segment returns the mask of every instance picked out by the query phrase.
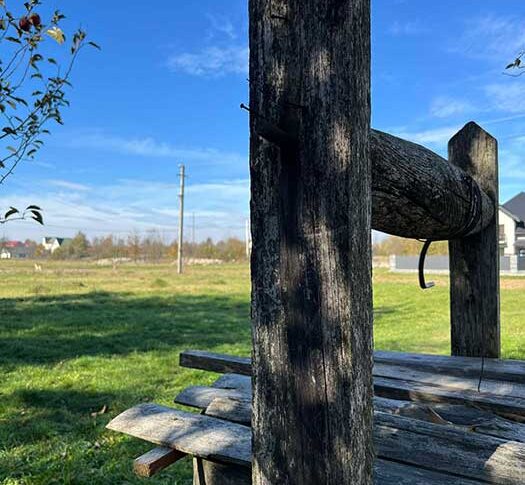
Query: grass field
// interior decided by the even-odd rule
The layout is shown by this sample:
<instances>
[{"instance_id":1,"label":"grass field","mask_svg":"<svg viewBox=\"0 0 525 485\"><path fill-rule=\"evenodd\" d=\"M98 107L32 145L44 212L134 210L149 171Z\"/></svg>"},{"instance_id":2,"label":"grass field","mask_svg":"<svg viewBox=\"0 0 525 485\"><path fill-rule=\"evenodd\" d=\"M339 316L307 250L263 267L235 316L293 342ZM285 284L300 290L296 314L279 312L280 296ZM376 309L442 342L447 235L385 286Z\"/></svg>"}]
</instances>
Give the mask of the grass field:
<instances>
[{"instance_id":1,"label":"grass field","mask_svg":"<svg viewBox=\"0 0 525 485\"><path fill-rule=\"evenodd\" d=\"M189 384L208 384L215 377L209 373L178 368L178 354L184 349L197 348L242 355L250 355L249 302L249 271L246 265L227 265L204 268L192 267L178 277L173 266L122 266L115 270L88 264L45 263L43 273L34 273L33 264L1 261L0 270L0 484L182 484L191 483L191 465L186 459L146 482L135 477L131 470L132 459L151 448L149 444L104 430L105 423L119 412L140 402L149 401L170 405L176 393ZM448 297L447 277L435 276L436 288L423 292L417 286L416 275L390 274L381 270L374 275L375 324L375 348L447 354L449 348ZM525 303L525 280L507 278L502 280L502 328L504 357L525 359L525 323L522 316ZM108 413L95 414L104 407L108 407Z\"/></svg>"}]
</instances>

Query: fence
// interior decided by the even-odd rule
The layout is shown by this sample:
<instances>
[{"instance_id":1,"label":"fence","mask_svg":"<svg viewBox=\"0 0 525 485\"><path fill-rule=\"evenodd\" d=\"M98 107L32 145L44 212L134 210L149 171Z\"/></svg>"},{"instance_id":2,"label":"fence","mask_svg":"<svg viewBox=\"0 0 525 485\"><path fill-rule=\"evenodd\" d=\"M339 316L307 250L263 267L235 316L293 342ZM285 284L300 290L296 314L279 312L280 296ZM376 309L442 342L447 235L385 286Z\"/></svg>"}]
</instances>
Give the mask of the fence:
<instances>
[{"instance_id":1,"label":"fence","mask_svg":"<svg viewBox=\"0 0 525 485\"><path fill-rule=\"evenodd\" d=\"M500 256L500 274L517 275L525 276L525 257L514 255L510 256ZM389 269L393 272L417 272L418 268L419 256L407 256L391 255L389 258ZM425 260L425 267L426 271L436 273L449 273L449 256L427 256Z\"/></svg>"}]
</instances>

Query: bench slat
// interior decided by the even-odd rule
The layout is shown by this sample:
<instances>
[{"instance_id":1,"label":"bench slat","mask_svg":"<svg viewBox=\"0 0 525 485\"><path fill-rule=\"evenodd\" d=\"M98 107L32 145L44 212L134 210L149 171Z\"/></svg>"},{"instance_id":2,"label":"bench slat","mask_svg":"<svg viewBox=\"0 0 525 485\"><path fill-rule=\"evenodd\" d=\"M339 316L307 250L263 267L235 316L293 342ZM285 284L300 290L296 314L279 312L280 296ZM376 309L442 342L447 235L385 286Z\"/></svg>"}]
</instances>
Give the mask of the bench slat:
<instances>
[{"instance_id":1,"label":"bench slat","mask_svg":"<svg viewBox=\"0 0 525 485\"><path fill-rule=\"evenodd\" d=\"M141 477L150 477L186 456L186 454L175 449L164 447L157 447L135 459L133 463L133 469L136 474Z\"/></svg>"},{"instance_id":2,"label":"bench slat","mask_svg":"<svg viewBox=\"0 0 525 485\"><path fill-rule=\"evenodd\" d=\"M449 356L382 351L374 351L374 363L409 368L413 370L449 375L458 377L479 378L481 367L481 358ZM229 372L244 375L251 375L251 359L246 357L240 357L195 350L188 350L180 354L180 366L223 373ZM484 370L484 379L525 384L525 361L494 359L485 359Z\"/></svg>"},{"instance_id":3,"label":"bench slat","mask_svg":"<svg viewBox=\"0 0 525 485\"><path fill-rule=\"evenodd\" d=\"M522 484L525 473L525 445L488 436L484 436L412 419L375 412L374 441L379 458L389 459L465 478L509 485ZM142 404L124 412L109 423L108 428L209 460L246 466L250 466L251 456L251 431L248 427L205 416L186 413L154 404Z\"/></svg>"}]
</instances>

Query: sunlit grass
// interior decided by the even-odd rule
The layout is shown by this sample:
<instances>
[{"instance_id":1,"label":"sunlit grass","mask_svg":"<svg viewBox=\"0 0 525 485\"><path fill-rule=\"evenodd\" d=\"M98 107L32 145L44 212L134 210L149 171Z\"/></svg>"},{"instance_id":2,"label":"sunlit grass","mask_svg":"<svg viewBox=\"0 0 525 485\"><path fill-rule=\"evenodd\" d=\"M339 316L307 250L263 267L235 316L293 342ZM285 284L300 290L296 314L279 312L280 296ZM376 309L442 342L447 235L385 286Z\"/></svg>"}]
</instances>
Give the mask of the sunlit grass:
<instances>
[{"instance_id":1,"label":"sunlit grass","mask_svg":"<svg viewBox=\"0 0 525 485\"><path fill-rule=\"evenodd\" d=\"M177 276L175 266L122 266L115 270L88 264L44 263L43 273L35 273L32 264L1 261L0 266L0 453L0 484L73 484L146 483L134 476L131 470L132 460L153 446L103 429L109 419L125 409L146 400L172 406L174 396L186 385L210 383L214 377L211 373L183 369L178 366L178 354L184 349L197 348L240 355L250 355L249 300L249 269L243 265L226 265L203 268L189 267L185 275ZM447 278L435 277L437 287L423 292L418 289L416 275L393 275L378 270L375 276L375 342L376 348L439 353L449 353L448 293ZM503 350L506 357L525 358L525 332L521 309L525 301L525 281L508 279L502 292ZM191 483L191 464L186 459L146 482L153 484ZM108 405L108 413L91 416Z\"/></svg>"}]
</instances>

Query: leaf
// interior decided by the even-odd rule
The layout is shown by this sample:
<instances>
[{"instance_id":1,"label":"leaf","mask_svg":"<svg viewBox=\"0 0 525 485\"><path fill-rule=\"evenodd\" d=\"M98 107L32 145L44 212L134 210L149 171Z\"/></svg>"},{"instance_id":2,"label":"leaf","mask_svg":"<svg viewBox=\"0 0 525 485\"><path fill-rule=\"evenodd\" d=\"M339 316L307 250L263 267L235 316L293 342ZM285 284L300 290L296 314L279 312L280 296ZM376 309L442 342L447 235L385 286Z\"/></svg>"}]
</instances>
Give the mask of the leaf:
<instances>
[{"instance_id":1,"label":"leaf","mask_svg":"<svg viewBox=\"0 0 525 485\"><path fill-rule=\"evenodd\" d=\"M11 216L15 214L19 213L18 209L14 208L15 207L10 207L10 209L5 213L4 218L4 219L8 219Z\"/></svg>"},{"instance_id":2,"label":"leaf","mask_svg":"<svg viewBox=\"0 0 525 485\"><path fill-rule=\"evenodd\" d=\"M54 26L50 29L48 29L46 33L52 38L59 44L63 44L65 41L65 36L63 32L59 27L55 26Z\"/></svg>"},{"instance_id":3,"label":"leaf","mask_svg":"<svg viewBox=\"0 0 525 485\"><path fill-rule=\"evenodd\" d=\"M27 207L26 210L32 210L41 211L43 210L39 207L35 205L31 205Z\"/></svg>"},{"instance_id":4,"label":"leaf","mask_svg":"<svg viewBox=\"0 0 525 485\"><path fill-rule=\"evenodd\" d=\"M505 69L509 69L514 67L515 65L514 61L513 63L507 65Z\"/></svg>"},{"instance_id":5,"label":"leaf","mask_svg":"<svg viewBox=\"0 0 525 485\"><path fill-rule=\"evenodd\" d=\"M92 46L97 49L100 50L101 50L101 47L97 44L94 42L90 41L89 40L88 45Z\"/></svg>"},{"instance_id":6,"label":"leaf","mask_svg":"<svg viewBox=\"0 0 525 485\"><path fill-rule=\"evenodd\" d=\"M42 214L38 211L34 210L29 211L33 214L32 219L33 219L37 222L42 225L44 225Z\"/></svg>"},{"instance_id":7,"label":"leaf","mask_svg":"<svg viewBox=\"0 0 525 485\"><path fill-rule=\"evenodd\" d=\"M13 153L17 153L17 151L14 147L10 146L7 146L6 148Z\"/></svg>"}]
</instances>

